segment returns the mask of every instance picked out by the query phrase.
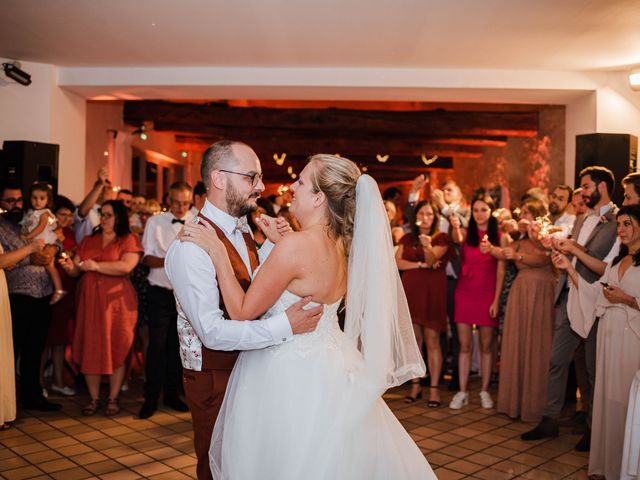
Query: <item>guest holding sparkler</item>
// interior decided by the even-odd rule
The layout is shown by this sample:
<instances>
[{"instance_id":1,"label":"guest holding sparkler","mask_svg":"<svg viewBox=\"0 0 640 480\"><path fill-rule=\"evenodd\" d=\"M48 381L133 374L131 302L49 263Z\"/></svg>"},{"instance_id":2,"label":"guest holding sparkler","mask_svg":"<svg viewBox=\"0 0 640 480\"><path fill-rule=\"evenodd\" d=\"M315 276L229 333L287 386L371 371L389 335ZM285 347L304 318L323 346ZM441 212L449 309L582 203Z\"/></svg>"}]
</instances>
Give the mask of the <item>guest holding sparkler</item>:
<instances>
[{"instance_id":1,"label":"guest holding sparkler","mask_svg":"<svg viewBox=\"0 0 640 480\"><path fill-rule=\"evenodd\" d=\"M501 351L501 368L497 408L498 412L530 422L540 420L546 399L547 377L554 327L554 302L555 280L550 259L545 250L534 238L536 230L542 229L547 236L550 224L544 204L539 200L528 200L521 206L520 218L529 221L529 231L523 238L512 243L508 247L500 248L493 245L486 239L481 242L480 248L483 253L491 253L495 258L514 262L518 272L509 294L506 309Z\"/></svg>"}]
</instances>

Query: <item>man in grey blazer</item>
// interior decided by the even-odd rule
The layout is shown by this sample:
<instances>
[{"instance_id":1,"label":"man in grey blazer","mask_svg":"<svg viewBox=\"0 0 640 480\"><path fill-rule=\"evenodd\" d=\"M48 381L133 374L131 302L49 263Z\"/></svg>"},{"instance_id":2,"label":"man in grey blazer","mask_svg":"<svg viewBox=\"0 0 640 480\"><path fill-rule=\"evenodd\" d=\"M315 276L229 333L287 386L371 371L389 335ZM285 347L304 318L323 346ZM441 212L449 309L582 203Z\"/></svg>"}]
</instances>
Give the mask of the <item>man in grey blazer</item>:
<instances>
[{"instance_id":1,"label":"man in grey blazer","mask_svg":"<svg viewBox=\"0 0 640 480\"><path fill-rule=\"evenodd\" d=\"M592 389L595 381L595 364L597 329L597 321L586 340L582 340L570 327L567 311L567 301L574 288L563 270L559 280L556 291L555 328L548 380L547 401L541 422L532 430L521 435L522 440L535 440L547 437L557 437L559 432L558 420L564 403L569 366L580 343L585 341L586 363L589 379ZM571 239L555 241L554 247L566 254L570 254L572 250L577 249L583 251L582 259L587 256L600 260L617 255L612 251L616 237L616 226L615 215L617 208L611 201L610 197L615 185L614 176L607 168L594 166L583 169L579 175L579 180L585 202L590 211L578 218L573 228ZM580 276L590 283L597 281L602 274L590 269L578 256L574 256L573 261ZM578 451L588 451L590 443L591 405L590 398L582 398L588 411L587 420L588 429L576 446Z\"/></svg>"}]
</instances>

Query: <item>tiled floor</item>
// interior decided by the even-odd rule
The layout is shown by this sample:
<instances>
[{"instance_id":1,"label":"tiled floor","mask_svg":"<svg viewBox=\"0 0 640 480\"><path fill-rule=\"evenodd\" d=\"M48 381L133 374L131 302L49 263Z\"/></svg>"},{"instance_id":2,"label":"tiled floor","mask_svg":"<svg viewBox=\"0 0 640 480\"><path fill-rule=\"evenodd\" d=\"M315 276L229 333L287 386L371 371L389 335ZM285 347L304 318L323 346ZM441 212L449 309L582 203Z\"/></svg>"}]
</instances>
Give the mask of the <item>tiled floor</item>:
<instances>
[{"instance_id":1,"label":"tiled floor","mask_svg":"<svg viewBox=\"0 0 640 480\"><path fill-rule=\"evenodd\" d=\"M85 395L69 399L51 398L64 404L63 410L55 413L37 414L21 411L14 428L0 432L0 477L9 480L32 478L51 478L65 480L96 478L124 480L142 478L165 479L195 478L195 462L189 413L181 414L163 409L147 420L140 420L135 416L141 404L140 385L134 384L131 392L121 395L121 414L108 418L100 414L84 418L79 411L86 401ZM477 390L472 390L470 405L461 411L454 412L445 407L428 409L424 400L409 406L402 401L407 389L400 388L386 394L385 399L420 447L441 480L469 478L495 480L516 478L537 479L586 479L587 454L576 453L573 448L579 437L563 429L560 438L535 442L523 442L518 439L521 432L530 428L528 424L512 421L506 417L480 408ZM452 395L443 389L443 400L448 401Z\"/></svg>"}]
</instances>

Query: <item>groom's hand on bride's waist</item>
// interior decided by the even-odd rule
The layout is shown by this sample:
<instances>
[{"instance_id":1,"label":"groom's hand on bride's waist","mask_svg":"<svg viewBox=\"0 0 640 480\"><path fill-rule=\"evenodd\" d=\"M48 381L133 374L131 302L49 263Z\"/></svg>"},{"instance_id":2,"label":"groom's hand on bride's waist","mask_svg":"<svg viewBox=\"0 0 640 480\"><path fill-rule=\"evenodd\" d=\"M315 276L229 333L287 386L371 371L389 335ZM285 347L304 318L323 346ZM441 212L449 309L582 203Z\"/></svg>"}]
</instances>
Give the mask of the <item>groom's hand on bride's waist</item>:
<instances>
[{"instance_id":1,"label":"groom's hand on bride's waist","mask_svg":"<svg viewBox=\"0 0 640 480\"><path fill-rule=\"evenodd\" d=\"M290 323L293 334L299 334L308 333L314 331L323 313L323 306L321 305L308 309L303 308L311 301L311 297L305 297L288 308L285 312Z\"/></svg>"}]
</instances>

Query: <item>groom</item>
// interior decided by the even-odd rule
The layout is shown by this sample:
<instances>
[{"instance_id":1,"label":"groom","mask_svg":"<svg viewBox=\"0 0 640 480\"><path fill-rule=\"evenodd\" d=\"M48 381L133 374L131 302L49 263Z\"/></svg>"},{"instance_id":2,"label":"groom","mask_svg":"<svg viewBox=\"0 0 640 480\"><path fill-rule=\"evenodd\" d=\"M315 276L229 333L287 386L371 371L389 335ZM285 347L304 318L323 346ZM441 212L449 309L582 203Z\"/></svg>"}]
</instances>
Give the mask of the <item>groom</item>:
<instances>
[{"instance_id":1,"label":"groom","mask_svg":"<svg viewBox=\"0 0 640 480\"><path fill-rule=\"evenodd\" d=\"M322 306L303 311L309 299L303 300L290 307L286 312L266 319L251 321L228 320L217 283L213 264L207 253L193 243L175 240L169 248L165 260L165 269L172 285L177 302L178 318L177 323L185 394L192 416L198 480L211 479L208 454L213 428L223 400L226 387L239 350L258 349L290 341L293 335L310 332L315 329L322 313ZM246 225L245 216L257 208L256 200L264 189L259 159L250 147L240 142L226 140L215 143L204 152L201 164L201 175L207 189L206 199L198 220L213 224L227 250L237 278L246 292L260 262L265 259L279 237L274 221L270 222L267 235L268 240L258 252Z\"/></svg>"}]
</instances>

